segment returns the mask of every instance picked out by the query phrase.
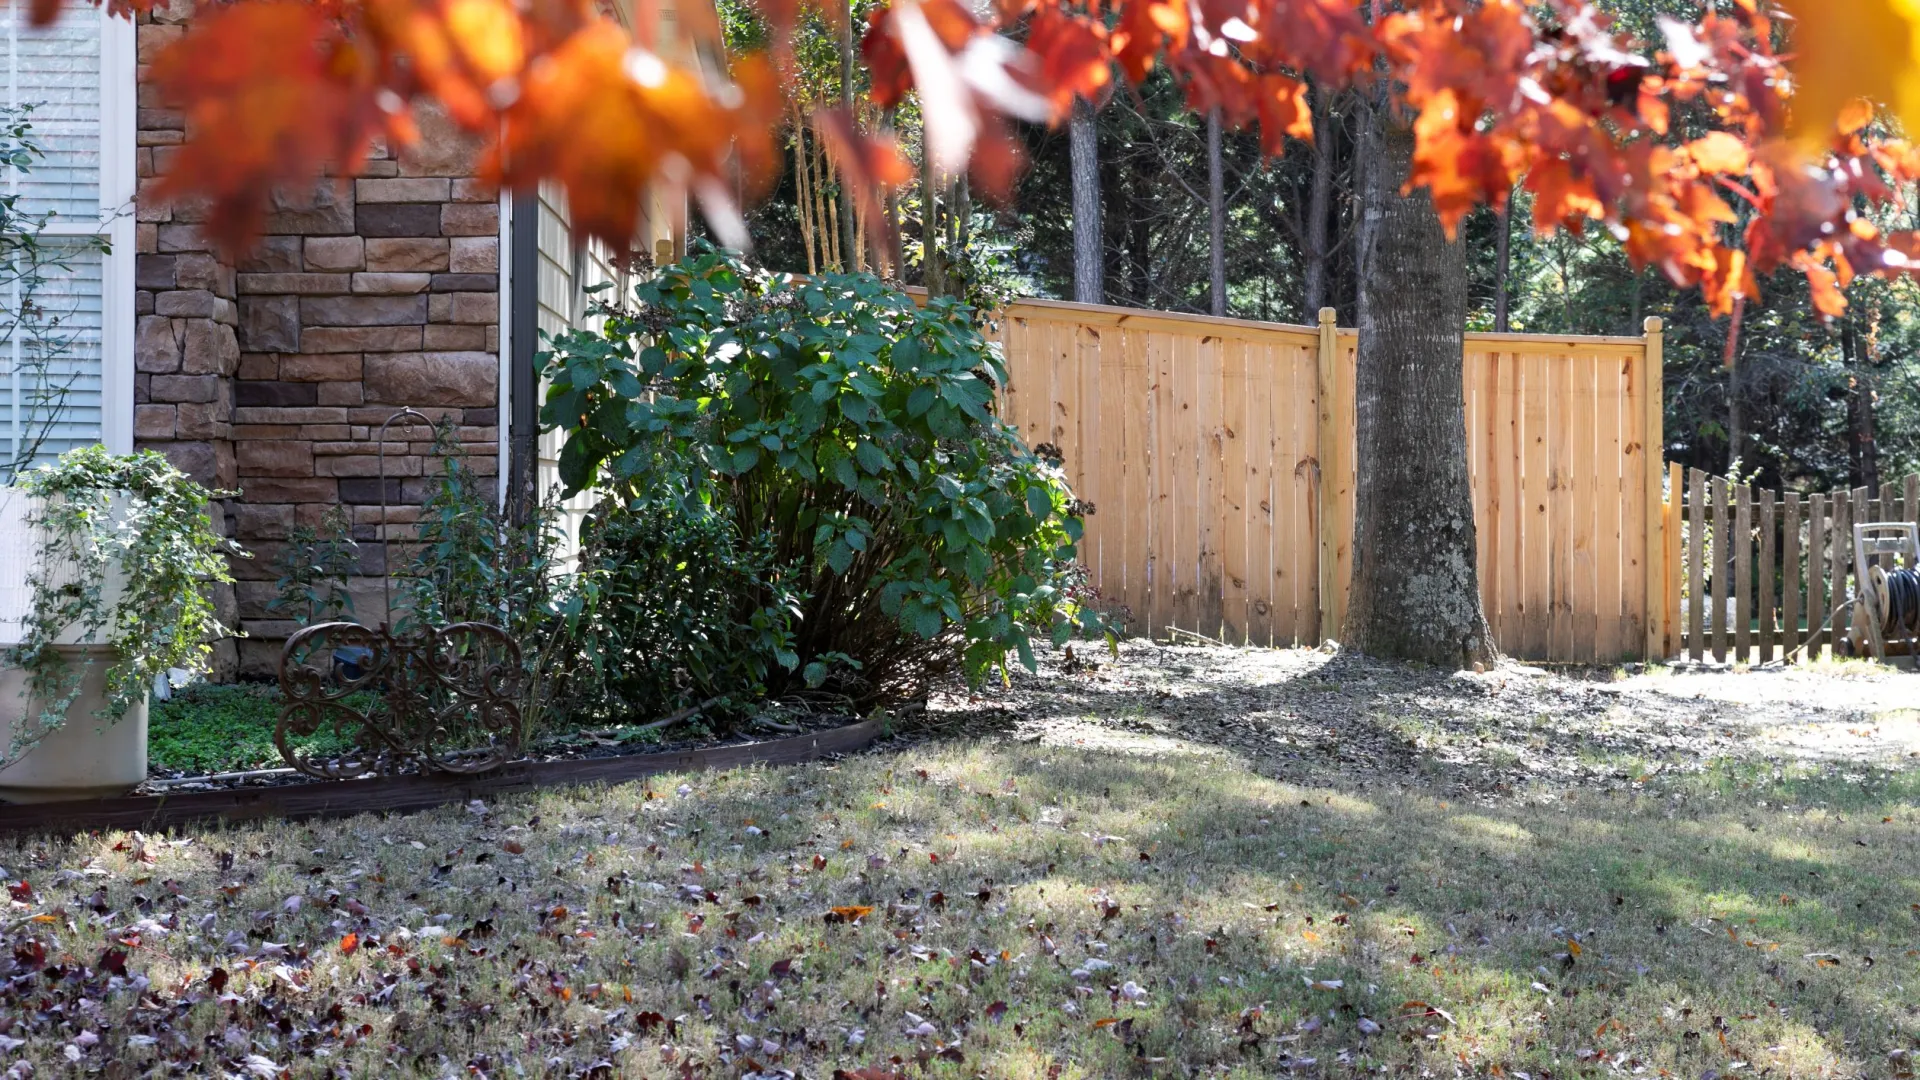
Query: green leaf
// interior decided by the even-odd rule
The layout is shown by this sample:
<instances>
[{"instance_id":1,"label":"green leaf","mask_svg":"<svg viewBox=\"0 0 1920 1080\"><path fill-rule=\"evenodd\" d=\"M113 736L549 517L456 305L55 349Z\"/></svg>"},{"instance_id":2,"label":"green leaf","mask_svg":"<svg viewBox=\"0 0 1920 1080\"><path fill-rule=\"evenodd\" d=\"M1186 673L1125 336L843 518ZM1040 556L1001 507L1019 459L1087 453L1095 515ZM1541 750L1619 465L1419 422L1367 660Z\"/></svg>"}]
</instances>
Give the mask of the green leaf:
<instances>
[{"instance_id":1,"label":"green leaf","mask_svg":"<svg viewBox=\"0 0 1920 1080\"><path fill-rule=\"evenodd\" d=\"M1051 515L1053 505L1050 491L1039 485L1029 486L1026 492L1026 501L1029 511L1035 518L1044 520Z\"/></svg>"},{"instance_id":2,"label":"green leaf","mask_svg":"<svg viewBox=\"0 0 1920 1080\"><path fill-rule=\"evenodd\" d=\"M890 471L892 463L885 453L870 442L860 442L855 449L855 453L863 469L872 474L882 474Z\"/></svg>"}]
</instances>

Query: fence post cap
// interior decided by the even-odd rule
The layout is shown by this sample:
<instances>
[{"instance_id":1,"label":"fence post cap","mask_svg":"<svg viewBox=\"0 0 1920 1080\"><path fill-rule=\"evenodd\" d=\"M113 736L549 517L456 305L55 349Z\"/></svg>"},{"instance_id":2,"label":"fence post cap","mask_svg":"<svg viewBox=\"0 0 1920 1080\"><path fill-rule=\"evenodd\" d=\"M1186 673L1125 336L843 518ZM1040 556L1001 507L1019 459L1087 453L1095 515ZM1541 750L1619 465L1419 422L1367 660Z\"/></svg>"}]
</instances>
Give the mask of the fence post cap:
<instances>
[{"instance_id":1,"label":"fence post cap","mask_svg":"<svg viewBox=\"0 0 1920 1080\"><path fill-rule=\"evenodd\" d=\"M1644 329L1647 334L1657 334L1662 332L1663 328L1663 321L1661 317L1657 316L1647 316L1644 321Z\"/></svg>"},{"instance_id":2,"label":"fence post cap","mask_svg":"<svg viewBox=\"0 0 1920 1080\"><path fill-rule=\"evenodd\" d=\"M1319 323L1323 325L1335 325L1337 322L1337 311L1334 307L1324 306L1319 309L1318 316Z\"/></svg>"}]
</instances>

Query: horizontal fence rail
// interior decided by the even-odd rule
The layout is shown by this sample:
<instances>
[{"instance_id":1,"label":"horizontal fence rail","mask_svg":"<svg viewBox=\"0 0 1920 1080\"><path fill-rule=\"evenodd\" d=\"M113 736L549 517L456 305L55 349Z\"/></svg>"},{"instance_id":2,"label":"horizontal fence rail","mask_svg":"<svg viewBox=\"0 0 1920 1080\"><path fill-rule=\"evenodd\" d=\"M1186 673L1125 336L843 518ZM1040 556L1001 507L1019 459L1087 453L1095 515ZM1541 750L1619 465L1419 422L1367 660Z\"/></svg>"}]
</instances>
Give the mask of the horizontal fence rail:
<instances>
[{"instance_id":1,"label":"horizontal fence rail","mask_svg":"<svg viewBox=\"0 0 1920 1080\"><path fill-rule=\"evenodd\" d=\"M1341 636L1351 567L1355 483L1355 331L1336 328L1329 309L1318 327L1294 326L1022 299L999 313L997 334L1009 369L1001 410L1031 445L1057 446L1077 495L1094 505L1081 555L1104 602L1128 611L1137 630L1158 635L1177 628L1241 644L1310 644ZM1661 446L1659 321L1649 319L1646 338L1468 334L1462 362L1483 605L1502 651L1526 659L1606 663L1667 653L1672 569L1661 471L1648 449Z\"/></svg>"}]
</instances>

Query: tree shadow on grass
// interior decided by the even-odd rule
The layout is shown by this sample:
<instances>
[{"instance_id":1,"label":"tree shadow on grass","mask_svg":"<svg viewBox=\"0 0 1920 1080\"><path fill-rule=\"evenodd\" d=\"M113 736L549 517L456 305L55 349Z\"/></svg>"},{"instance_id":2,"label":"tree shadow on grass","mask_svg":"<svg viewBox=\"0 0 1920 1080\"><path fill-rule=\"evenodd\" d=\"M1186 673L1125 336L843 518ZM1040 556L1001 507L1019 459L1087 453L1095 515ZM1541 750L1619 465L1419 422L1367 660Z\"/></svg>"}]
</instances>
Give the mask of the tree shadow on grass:
<instances>
[{"instance_id":1,"label":"tree shadow on grass","mask_svg":"<svg viewBox=\"0 0 1920 1080\"><path fill-rule=\"evenodd\" d=\"M1068 819L1053 850L1041 843L1005 877L1069 885L1070 902L1027 911L1085 938L1154 935L1152 958L1106 978L1181 984L1217 1027L1240 1009L1265 1008L1247 1035L1266 1036L1238 1052L1282 1069L1303 1059L1397 1068L1449 1068L1461 1053L1480 1065L1558 1074L1642 1066L1690 1076L1748 1066L1785 1072L1884 1070L1890 1053L1920 1044L1920 1019L1905 988L1917 980L1915 823L1756 807L1753 801L1592 796L1564 806L1459 807L1434 798L1260 784L1222 768L1196 783L1194 770L1132 757L1049 751L1020 774L1023 791L1035 780L1099 841L1103 822L1133 821L1103 844L1122 853L1102 860ZM1176 1008L1146 1026L1135 1056L1163 1056L1192 1032ZM1087 896L1108 897L1126 909L1115 921L1081 909ZM1911 806L1915 786L1881 792L1887 809ZM1859 804L1858 791L1827 791L1836 800Z\"/></svg>"},{"instance_id":2,"label":"tree shadow on grass","mask_svg":"<svg viewBox=\"0 0 1920 1080\"><path fill-rule=\"evenodd\" d=\"M1857 782L1729 771L1627 791L1564 790L1552 800L1458 800L1442 785L1360 784L1338 769L1297 785L1257 775L1223 753L1130 754L996 739L938 741L814 766L668 778L604 789L544 792L406 817L206 829L180 845L128 834L0 844L0 862L35 884L29 904L64 915L9 924L0 954L0 1020L49 1076L67 1067L63 1046L139 1075L161 1063L240 1073L254 1054L297 1075L443 1076L456 1071L541 1076L830 1076L837 1067L940 1077L1260 1076L1583 1075L1674 1073L1876 1074L1920 1036L1914 998L1920 791L1911 775Z\"/></svg>"},{"instance_id":3,"label":"tree shadow on grass","mask_svg":"<svg viewBox=\"0 0 1920 1080\"><path fill-rule=\"evenodd\" d=\"M1062 653L1044 655L1039 675L1016 674L1010 687L990 686L936 697L927 719L933 733L1119 744L1126 735L1177 738L1239 754L1264 775L1313 783L1337 774L1362 787L1412 784L1465 797L1501 797L1545 785L1611 786L1624 791L1660 775L1696 773L1721 760L1788 762L1797 751L1757 740L1766 726L1739 704L1696 697L1692 683L1622 685L1506 664L1490 673L1457 673L1307 650L1184 648L1129 641L1119 662L1101 667L1062 663ZM1774 711L1782 722L1810 714L1834 723L1858 720L1854 712L1822 706ZM1855 759L1817 758L1823 768L1857 768ZM1098 729L1123 737L1106 741Z\"/></svg>"}]
</instances>

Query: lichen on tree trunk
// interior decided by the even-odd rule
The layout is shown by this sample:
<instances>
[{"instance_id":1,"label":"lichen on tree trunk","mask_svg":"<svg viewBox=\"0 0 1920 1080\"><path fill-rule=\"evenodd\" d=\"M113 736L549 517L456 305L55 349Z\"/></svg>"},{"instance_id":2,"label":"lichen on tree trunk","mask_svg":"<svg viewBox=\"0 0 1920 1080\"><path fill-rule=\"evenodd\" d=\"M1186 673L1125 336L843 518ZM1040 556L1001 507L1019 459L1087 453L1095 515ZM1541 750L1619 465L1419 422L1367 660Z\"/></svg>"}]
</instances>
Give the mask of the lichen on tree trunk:
<instances>
[{"instance_id":1,"label":"lichen on tree trunk","mask_svg":"<svg viewBox=\"0 0 1920 1080\"><path fill-rule=\"evenodd\" d=\"M1493 659L1497 655L1481 605L1477 574L1475 526L1468 473L1462 373L1462 352L1468 297L1464 248L1448 238L1425 190L1403 195L1414 138L1388 108L1375 108L1368 126L1368 169L1357 367L1357 487L1351 587L1345 636L1349 645L1372 655L1461 667Z\"/></svg>"}]
</instances>

